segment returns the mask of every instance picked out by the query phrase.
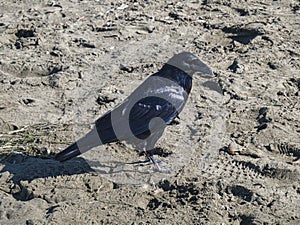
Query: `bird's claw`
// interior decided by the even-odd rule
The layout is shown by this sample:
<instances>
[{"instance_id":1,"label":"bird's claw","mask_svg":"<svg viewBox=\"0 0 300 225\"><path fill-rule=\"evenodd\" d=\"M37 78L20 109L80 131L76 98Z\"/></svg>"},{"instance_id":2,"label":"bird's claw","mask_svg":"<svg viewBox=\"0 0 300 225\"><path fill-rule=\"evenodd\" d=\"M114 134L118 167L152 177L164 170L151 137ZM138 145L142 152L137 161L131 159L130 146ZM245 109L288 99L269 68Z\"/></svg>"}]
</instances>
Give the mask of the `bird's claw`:
<instances>
[{"instance_id":1,"label":"bird's claw","mask_svg":"<svg viewBox=\"0 0 300 225\"><path fill-rule=\"evenodd\" d=\"M135 162L129 163L127 164L136 164L140 166L146 166L150 164L154 164L155 168L154 172L155 171L156 171L164 173L171 173L171 170L168 169L160 166L159 163L162 162L162 161L153 157L154 156L147 155L147 160L139 162Z\"/></svg>"},{"instance_id":2,"label":"bird's claw","mask_svg":"<svg viewBox=\"0 0 300 225\"><path fill-rule=\"evenodd\" d=\"M158 171L164 173L170 173L172 172L168 169L160 166L159 163L160 161L161 163L160 159L159 161L152 156L151 155L147 155L147 157L149 160L150 161L154 164L157 170Z\"/></svg>"}]
</instances>

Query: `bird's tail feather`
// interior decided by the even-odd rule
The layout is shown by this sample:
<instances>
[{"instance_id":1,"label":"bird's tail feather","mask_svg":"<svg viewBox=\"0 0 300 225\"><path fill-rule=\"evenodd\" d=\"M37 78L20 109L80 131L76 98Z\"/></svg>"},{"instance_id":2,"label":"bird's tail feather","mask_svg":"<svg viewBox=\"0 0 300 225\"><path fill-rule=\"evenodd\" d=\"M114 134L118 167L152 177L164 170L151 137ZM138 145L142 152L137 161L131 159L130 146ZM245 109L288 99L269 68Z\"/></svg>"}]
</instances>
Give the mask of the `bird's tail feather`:
<instances>
[{"instance_id":1,"label":"bird's tail feather","mask_svg":"<svg viewBox=\"0 0 300 225\"><path fill-rule=\"evenodd\" d=\"M93 129L83 137L77 141L55 156L55 160L62 162L68 160L77 156L93 148L102 144L102 142L99 136L96 128Z\"/></svg>"},{"instance_id":2,"label":"bird's tail feather","mask_svg":"<svg viewBox=\"0 0 300 225\"><path fill-rule=\"evenodd\" d=\"M55 156L55 160L62 162L68 160L81 154L81 153L76 143L76 142L74 143L61 152L59 153Z\"/></svg>"}]
</instances>

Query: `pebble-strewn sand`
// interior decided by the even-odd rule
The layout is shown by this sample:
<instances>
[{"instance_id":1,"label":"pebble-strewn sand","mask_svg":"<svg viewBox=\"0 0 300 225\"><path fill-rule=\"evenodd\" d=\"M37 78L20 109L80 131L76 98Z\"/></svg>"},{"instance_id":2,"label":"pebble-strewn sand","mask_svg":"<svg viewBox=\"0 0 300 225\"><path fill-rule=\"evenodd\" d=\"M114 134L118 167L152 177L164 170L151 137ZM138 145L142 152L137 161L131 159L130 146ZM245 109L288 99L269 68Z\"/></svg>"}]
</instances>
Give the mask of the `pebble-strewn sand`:
<instances>
[{"instance_id":1,"label":"pebble-strewn sand","mask_svg":"<svg viewBox=\"0 0 300 225\"><path fill-rule=\"evenodd\" d=\"M67 0L55 1L0 1L0 200L0 224L244 224L300 224L300 142L300 63L300 2L295 0L279 1L243 1L239 0L227 1L218 0L198 1L84 1ZM208 152L211 140L212 120L209 119L214 111L196 79L188 102L177 123L167 129L158 146L166 153L166 160L177 152L182 154L174 160L174 165L179 165L175 173L156 177L154 182L142 185L123 184L118 177L103 176L93 173L84 158L77 158L62 164L50 158L90 128L88 124L122 101L138 85L149 75L157 71L174 54L182 51L190 51L207 63L219 78L219 83L224 92L223 106L226 123L223 130L224 136L219 150ZM105 146L100 150L113 155L113 160L118 160L118 155L129 161L143 158L122 142Z\"/></svg>"}]
</instances>

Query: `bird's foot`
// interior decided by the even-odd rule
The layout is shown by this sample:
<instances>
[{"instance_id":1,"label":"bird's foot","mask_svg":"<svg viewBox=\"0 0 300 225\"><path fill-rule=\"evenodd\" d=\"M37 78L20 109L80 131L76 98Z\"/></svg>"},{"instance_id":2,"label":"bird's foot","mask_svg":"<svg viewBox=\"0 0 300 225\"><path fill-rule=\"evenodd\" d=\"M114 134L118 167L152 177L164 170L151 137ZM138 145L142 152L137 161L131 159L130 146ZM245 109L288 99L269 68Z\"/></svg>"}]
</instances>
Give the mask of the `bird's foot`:
<instances>
[{"instance_id":1,"label":"bird's foot","mask_svg":"<svg viewBox=\"0 0 300 225\"><path fill-rule=\"evenodd\" d=\"M148 159L144 161L134 162L129 164L136 164L140 166L146 166L150 164L153 164L151 160Z\"/></svg>"},{"instance_id":2,"label":"bird's foot","mask_svg":"<svg viewBox=\"0 0 300 225\"><path fill-rule=\"evenodd\" d=\"M152 165L154 164L156 171L166 173L170 173L172 172L168 169L160 166L159 163L162 162L161 160L157 159L150 155L147 155L147 160L143 161L128 163L129 164L135 164L141 166L146 166L152 164Z\"/></svg>"},{"instance_id":3,"label":"bird's foot","mask_svg":"<svg viewBox=\"0 0 300 225\"><path fill-rule=\"evenodd\" d=\"M167 173L171 173L172 172L168 169L160 166L159 164L160 160L155 159L152 155L147 155L148 160L154 164L156 168L159 172Z\"/></svg>"}]
</instances>

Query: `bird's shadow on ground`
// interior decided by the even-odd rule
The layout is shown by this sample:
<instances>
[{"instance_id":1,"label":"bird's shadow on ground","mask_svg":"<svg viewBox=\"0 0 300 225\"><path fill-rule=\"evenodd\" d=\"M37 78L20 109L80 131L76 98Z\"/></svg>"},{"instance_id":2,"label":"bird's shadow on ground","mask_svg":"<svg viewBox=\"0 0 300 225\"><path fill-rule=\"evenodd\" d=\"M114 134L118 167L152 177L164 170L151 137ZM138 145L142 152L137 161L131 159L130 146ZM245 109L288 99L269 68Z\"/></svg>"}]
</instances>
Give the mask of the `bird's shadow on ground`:
<instances>
[{"instance_id":1,"label":"bird's shadow on ground","mask_svg":"<svg viewBox=\"0 0 300 225\"><path fill-rule=\"evenodd\" d=\"M88 163L82 158L75 158L66 162L61 163L51 158L44 159L25 155L21 153L11 153L7 155L0 154L0 158L2 158L0 163L1 167L0 173L3 173L7 171L10 173L10 179L16 184L22 181L31 181L38 178L56 177L58 176L80 174L86 173L94 171L90 167Z\"/></svg>"}]
</instances>

